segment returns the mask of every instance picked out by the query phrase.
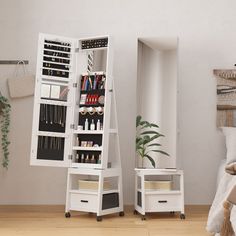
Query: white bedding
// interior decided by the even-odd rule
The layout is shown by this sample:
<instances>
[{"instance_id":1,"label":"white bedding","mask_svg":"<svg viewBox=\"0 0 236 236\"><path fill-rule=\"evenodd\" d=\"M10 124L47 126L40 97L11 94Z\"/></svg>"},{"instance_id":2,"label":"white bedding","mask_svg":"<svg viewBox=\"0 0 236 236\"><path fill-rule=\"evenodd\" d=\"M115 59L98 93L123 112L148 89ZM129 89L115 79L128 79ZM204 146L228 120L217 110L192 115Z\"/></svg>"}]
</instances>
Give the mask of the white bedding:
<instances>
[{"instance_id":1,"label":"white bedding","mask_svg":"<svg viewBox=\"0 0 236 236\"><path fill-rule=\"evenodd\" d=\"M214 200L209 213L207 225L207 231L211 233L219 233L223 220L223 207L222 205L224 201L227 197L233 186L236 185L236 176L231 175L227 174L224 170L225 165L222 161L218 174L218 187ZM236 206L234 206L231 213L231 222L235 232L236 232Z\"/></svg>"}]
</instances>

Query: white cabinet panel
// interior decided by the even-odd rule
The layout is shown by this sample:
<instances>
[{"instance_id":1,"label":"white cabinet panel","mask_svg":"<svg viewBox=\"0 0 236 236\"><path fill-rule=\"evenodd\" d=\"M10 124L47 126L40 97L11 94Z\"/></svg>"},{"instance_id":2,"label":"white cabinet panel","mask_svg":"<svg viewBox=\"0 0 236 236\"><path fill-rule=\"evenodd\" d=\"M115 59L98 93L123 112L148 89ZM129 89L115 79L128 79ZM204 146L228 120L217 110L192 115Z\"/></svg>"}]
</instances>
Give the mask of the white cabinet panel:
<instances>
[{"instance_id":1,"label":"white cabinet panel","mask_svg":"<svg viewBox=\"0 0 236 236\"><path fill-rule=\"evenodd\" d=\"M181 211L181 206L182 208L181 201L181 195L172 195L166 194L160 195L154 194L156 195L146 195L145 198L145 211L148 212L158 212L177 211Z\"/></svg>"},{"instance_id":2,"label":"white cabinet panel","mask_svg":"<svg viewBox=\"0 0 236 236\"><path fill-rule=\"evenodd\" d=\"M74 193L70 193L70 210L82 211L89 212L97 212L98 204L98 195L87 194L83 194L79 193L80 194Z\"/></svg>"},{"instance_id":3,"label":"white cabinet panel","mask_svg":"<svg viewBox=\"0 0 236 236\"><path fill-rule=\"evenodd\" d=\"M39 34L38 48L37 65L34 103L31 152L31 165L66 167L70 167L71 141L71 125L73 122L72 115L75 89L73 89L73 83L75 80L75 56L76 40L74 39L45 34Z\"/></svg>"}]
</instances>

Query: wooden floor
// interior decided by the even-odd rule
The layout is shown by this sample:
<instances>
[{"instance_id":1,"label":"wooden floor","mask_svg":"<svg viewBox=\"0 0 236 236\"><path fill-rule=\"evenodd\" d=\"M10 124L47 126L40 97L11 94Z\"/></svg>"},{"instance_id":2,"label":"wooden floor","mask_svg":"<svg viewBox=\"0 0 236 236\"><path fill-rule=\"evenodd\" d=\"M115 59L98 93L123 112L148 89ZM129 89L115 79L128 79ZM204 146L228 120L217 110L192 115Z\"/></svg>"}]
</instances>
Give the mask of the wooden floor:
<instances>
[{"instance_id":1,"label":"wooden floor","mask_svg":"<svg viewBox=\"0 0 236 236\"><path fill-rule=\"evenodd\" d=\"M186 206L186 220L180 220L178 214L174 215L170 215L169 213L153 214L148 214L146 222L141 220L139 215L133 215L133 210L130 206L126 209L124 218L116 215L104 216L102 222L97 222L95 215L84 213L72 212L72 218L64 218L64 206L0 206L0 235L3 236L114 236L183 236L187 235L196 236L207 236L205 228L209 207L203 206Z\"/></svg>"}]
</instances>

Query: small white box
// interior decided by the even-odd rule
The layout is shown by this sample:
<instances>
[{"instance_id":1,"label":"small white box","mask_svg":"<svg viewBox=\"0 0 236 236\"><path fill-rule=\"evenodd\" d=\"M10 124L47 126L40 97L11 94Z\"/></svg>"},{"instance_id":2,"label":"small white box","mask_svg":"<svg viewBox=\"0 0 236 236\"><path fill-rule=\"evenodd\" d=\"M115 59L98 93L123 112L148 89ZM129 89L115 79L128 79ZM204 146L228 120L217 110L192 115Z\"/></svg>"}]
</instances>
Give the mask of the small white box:
<instances>
[{"instance_id":1,"label":"small white box","mask_svg":"<svg viewBox=\"0 0 236 236\"><path fill-rule=\"evenodd\" d=\"M59 99L60 97L60 86L56 85L52 85L51 88L51 96L50 97L54 99Z\"/></svg>"},{"instance_id":2,"label":"small white box","mask_svg":"<svg viewBox=\"0 0 236 236\"><path fill-rule=\"evenodd\" d=\"M44 98L50 98L50 89L51 89L50 85L46 84L42 84L41 89L41 97Z\"/></svg>"}]
</instances>

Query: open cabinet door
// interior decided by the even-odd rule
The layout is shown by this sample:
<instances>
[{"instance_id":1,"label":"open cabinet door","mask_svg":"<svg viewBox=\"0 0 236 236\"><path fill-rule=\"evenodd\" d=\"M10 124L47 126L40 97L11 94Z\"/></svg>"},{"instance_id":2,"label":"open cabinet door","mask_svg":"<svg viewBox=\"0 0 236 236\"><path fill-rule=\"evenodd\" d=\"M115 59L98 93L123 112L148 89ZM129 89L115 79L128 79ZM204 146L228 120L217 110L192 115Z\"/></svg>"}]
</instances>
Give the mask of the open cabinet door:
<instances>
[{"instance_id":1,"label":"open cabinet door","mask_svg":"<svg viewBox=\"0 0 236 236\"><path fill-rule=\"evenodd\" d=\"M76 79L75 50L77 46L75 39L68 38L52 35L44 34L40 34L39 37L38 47L37 66L34 103L31 152L31 158L30 165L63 167L69 167L71 162L71 125L73 122L73 107L76 88L75 83Z\"/></svg>"}]
</instances>

